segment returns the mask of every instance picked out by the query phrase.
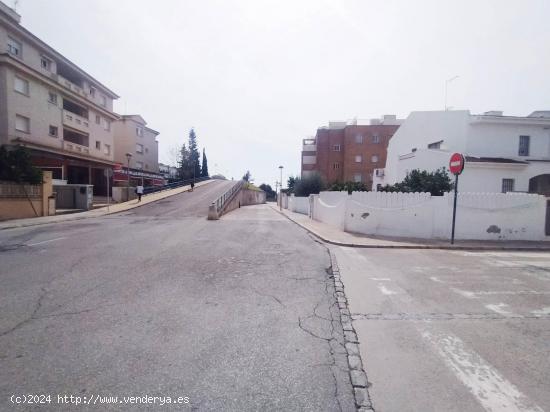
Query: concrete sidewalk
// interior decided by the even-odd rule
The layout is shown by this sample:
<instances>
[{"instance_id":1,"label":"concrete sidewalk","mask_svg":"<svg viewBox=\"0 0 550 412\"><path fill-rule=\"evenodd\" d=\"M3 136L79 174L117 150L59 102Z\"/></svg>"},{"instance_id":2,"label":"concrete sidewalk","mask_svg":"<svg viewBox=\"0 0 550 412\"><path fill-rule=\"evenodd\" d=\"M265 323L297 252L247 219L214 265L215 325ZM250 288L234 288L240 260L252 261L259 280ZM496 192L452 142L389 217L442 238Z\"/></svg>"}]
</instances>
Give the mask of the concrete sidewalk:
<instances>
[{"instance_id":1,"label":"concrete sidewalk","mask_svg":"<svg viewBox=\"0 0 550 412\"><path fill-rule=\"evenodd\" d=\"M0 230L17 228L78 220L102 216L121 212L139 207L168 197L182 193L189 190L191 186L187 185L178 188L166 190L145 195L142 197L142 201L132 200L121 203L114 203L109 206L83 212L50 216L21 219L17 219L0 222ZM196 188L210 183L214 180L208 180L194 184Z\"/></svg>"},{"instance_id":2,"label":"concrete sidewalk","mask_svg":"<svg viewBox=\"0 0 550 412\"><path fill-rule=\"evenodd\" d=\"M297 213L284 209L281 211L274 205L269 205L274 209L281 213L289 219L320 239L327 243L342 246L364 248L418 249L464 250L484 250L488 251L505 250L550 251L550 242L522 241L492 241L470 240L456 240L454 245L451 245L449 240L433 239L403 238L375 237L345 232L333 226L311 219L306 215Z\"/></svg>"}]
</instances>

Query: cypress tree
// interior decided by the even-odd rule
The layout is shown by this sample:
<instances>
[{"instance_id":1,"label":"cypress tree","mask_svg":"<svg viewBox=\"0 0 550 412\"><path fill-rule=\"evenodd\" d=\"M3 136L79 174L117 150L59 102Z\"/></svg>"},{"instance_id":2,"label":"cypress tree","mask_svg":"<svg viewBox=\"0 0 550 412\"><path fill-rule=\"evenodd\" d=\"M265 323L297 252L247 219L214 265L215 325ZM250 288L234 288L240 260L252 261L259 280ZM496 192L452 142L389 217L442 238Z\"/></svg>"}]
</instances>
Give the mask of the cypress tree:
<instances>
[{"instance_id":1,"label":"cypress tree","mask_svg":"<svg viewBox=\"0 0 550 412\"><path fill-rule=\"evenodd\" d=\"M202 164L201 177L207 177L209 176L208 167L207 158L205 154L205 149L203 148Z\"/></svg>"}]
</instances>

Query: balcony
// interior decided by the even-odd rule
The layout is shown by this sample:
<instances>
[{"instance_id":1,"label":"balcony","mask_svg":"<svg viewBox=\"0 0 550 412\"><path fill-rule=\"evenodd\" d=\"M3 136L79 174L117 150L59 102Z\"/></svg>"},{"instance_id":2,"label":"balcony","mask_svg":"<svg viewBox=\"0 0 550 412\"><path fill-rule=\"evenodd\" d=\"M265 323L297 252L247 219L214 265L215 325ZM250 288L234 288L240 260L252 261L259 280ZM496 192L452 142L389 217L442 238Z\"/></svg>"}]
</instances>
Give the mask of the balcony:
<instances>
[{"instance_id":1,"label":"balcony","mask_svg":"<svg viewBox=\"0 0 550 412\"><path fill-rule=\"evenodd\" d=\"M302 149L302 151L307 152L316 152L316 144L303 144Z\"/></svg>"},{"instance_id":2,"label":"balcony","mask_svg":"<svg viewBox=\"0 0 550 412\"><path fill-rule=\"evenodd\" d=\"M81 96L87 98L89 97L87 93L83 89L67 79L58 74L57 76L57 80L59 84L60 84L66 88Z\"/></svg>"},{"instance_id":3,"label":"balcony","mask_svg":"<svg viewBox=\"0 0 550 412\"><path fill-rule=\"evenodd\" d=\"M88 147L64 140L63 143L63 149L67 151L76 153L81 154L89 155L89 149Z\"/></svg>"},{"instance_id":4,"label":"balcony","mask_svg":"<svg viewBox=\"0 0 550 412\"><path fill-rule=\"evenodd\" d=\"M63 124L81 132L89 133L89 120L72 112L63 109Z\"/></svg>"}]
</instances>

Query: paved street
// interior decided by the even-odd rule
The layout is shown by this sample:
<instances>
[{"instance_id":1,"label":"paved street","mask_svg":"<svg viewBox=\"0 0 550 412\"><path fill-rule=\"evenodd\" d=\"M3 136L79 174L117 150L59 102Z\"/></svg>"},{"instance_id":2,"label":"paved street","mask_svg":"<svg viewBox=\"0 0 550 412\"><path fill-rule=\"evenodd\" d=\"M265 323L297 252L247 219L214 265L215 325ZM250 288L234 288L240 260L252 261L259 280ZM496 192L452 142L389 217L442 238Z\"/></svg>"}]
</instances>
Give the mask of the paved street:
<instances>
[{"instance_id":1,"label":"paved street","mask_svg":"<svg viewBox=\"0 0 550 412\"><path fill-rule=\"evenodd\" d=\"M361 346L362 360L371 386L369 390L374 409L378 412L389 411L550 411L550 254L538 252L476 252L334 248Z\"/></svg>"},{"instance_id":2,"label":"paved street","mask_svg":"<svg viewBox=\"0 0 550 412\"><path fill-rule=\"evenodd\" d=\"M355 409L342 341L342 331L335 304L333 282L326 270L330 265L328 251L304 231L265 205L240 208L218 221L206 221L207 205L233 182L214 182L199 189L116 215L59 224L0 231L0 410L30 410L29 405L15 407L8 402L12 394L74 395L89 399L99 396L152 396L189 397L188 409L216 411L270 410L349 411ZM123 405L83 407L90 410L127 410L137 408ZM39 410L75 410L75 405L60 405L56 401ZM172 410L171 406L142 406L141 410Z\"/></svg>"}]
</instances>

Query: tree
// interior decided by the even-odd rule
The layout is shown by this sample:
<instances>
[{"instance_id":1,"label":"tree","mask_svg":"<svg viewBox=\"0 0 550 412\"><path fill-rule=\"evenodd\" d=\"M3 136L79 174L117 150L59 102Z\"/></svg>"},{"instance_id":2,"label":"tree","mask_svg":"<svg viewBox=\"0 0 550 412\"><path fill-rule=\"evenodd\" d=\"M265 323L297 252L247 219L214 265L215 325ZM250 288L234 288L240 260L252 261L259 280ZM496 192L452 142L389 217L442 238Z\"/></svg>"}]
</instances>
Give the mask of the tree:
<instances>
[{"instance_id":1,"label":"tree","mask_svg":"<svg viewBox=\"0 0 550 412\"><path fill-rule=\"evenodd\" d=\"M294 193L294 190L296 182L298 178L293 176L290 176L287 181L287 193L292 194L290 193Z\"/></svg>"},{"instance_id":2,"label":"tree","mask_svg":"<svg viewBox=\"0 0 550 412\"><path fill-rule=\"evenodd\" d=\"M266 192L266 200L275 200L276 196L276 192L274 191L270 185L266 184L262 184L258 187L261 189L265 192Z\"/></svg>"},{"instance_id":3,"label":"tree","mask_svg":"<svg viewBox=\"0 0 550 412\"><path fill-rule=\"evenodd\" d=\"M325 184L322 177L319 173L315 173L307 177L301 178L296 178L294 189L294 195L301 197L306 197L312 194L317 194L325 188Z\"/></svg>"},{"instance_id":4,"label":"tree","mask_svg":"<svg viewBox=\"0 0 550 412\"><path fill-rule=\"evenodd\" d=\"M332 186L328 189L331 191L346 191L350 194L355 191L367 191L369 190L367 186L363 183L361 182L355 182L347 181L349 182L342 183L338 182L331 185Z\"/></svg>"},{"instance_id":5,"label":"tree","mask_svg":"<svg viewBox=\"0 0 550 412\"><path fill-rule=\"evenodd\" d=\"M207 177L209 176L208 167L207 158L205 154L205 150L203 147L202 164L201 173L201 177Z\"/></svg>"},{"instance_id":6,"label":"tree","mask_svg":"<svg viewBox=\"0 0 550 412\"><path fill-rule=\"evenodd\" d=\"M180 150L179 159L178 169L179 167L179 179L186 180L192 178L193 171L192 170L192 164L190 158L190 153L184 142Z\"/></svg>"},{"instance_id":7,"label":"tree","mask_svg":"<svg viewBox=\"0 0 550 412\"><path fill-rule=\"evenodd\" d=\"M201 174L201 169L199 159L199 153L197 145L197 138L194 129L192 128L189 133L188 149L189 151L189 158L191 166L191 177L199 177Z\"/></svg>"},{"instance_id":8,"label":"tree","mask_svg":"<svg viewBox=\"0 0 550 412\"><path fill-rule=\"evenodd\" d=\"M0 146L0 180L17 182L18 183L40 184L43 182L42 171L32 165L30 154L26 148L19 146L12 150L8 150L7 146Z\"/></svg>"},{"instance_id":9,"label":"tree","mask_svg":"<svg viewBox=\"0 0 550 412\"><path fill-rule=\"evenodd\" d=\"M387 185L381 188L380 191L387 192L428 192L432 194L432 196L442 196L444 193L452 190L453 186L452 182L445 168L441 168L433 172L421 171L418 169L413 170L407 174L405 178L402 182L391 185Z\"/></svg>"},{"instance_id":10,"label":"tree","mask_svg":"<svg viewBox=\"0 0 550 412\"><path fill-rule=\"evenodd\" d=\"M247 181L245 182L250 182L251 178L251 174L249 170L248 169L244 175L243 174L242 180Z\"/></svg>"}]
</instances>

